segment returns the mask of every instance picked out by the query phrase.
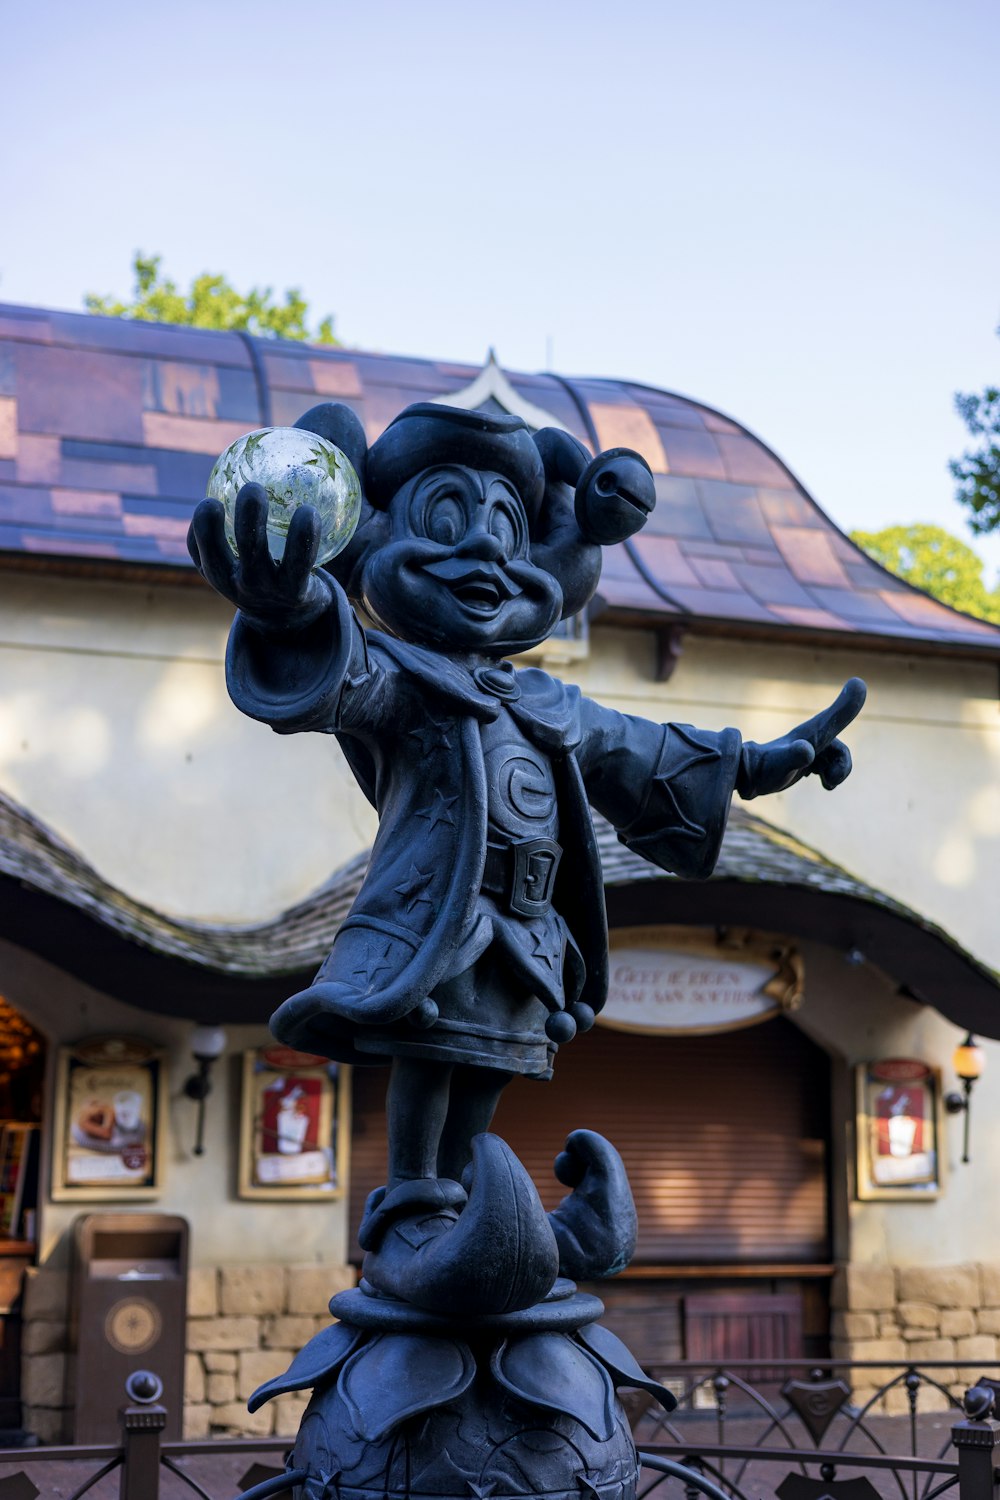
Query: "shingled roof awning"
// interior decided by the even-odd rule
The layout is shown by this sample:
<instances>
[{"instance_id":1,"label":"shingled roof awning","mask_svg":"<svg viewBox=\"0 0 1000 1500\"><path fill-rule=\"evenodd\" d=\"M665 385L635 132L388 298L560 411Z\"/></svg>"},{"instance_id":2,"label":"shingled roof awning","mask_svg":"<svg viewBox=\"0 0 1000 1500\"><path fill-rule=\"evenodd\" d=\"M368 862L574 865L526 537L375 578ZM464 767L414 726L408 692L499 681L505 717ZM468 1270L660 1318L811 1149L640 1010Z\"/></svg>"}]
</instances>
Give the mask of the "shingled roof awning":
<instances>
[{"instance_id":1,"label":"shingled roof awning","mask_svg":"<svg viewBox=\"0 0 1000 1500\"><path fill-rule=\"evenodd\" d=\"M368 866L368 851L356 856L304 901L268 921L251 925L208 924L171 918L137 902L101 878L87 862L24 809L0 793L0 935L125 1002L160 1013L224 1023L263 1021L289 993L309 982L358 893ZM1000 1038L1000 977L966 952L942 929L884 893L861 882L811 848L741 808L733 809L715 874L706 882L688 882L665 874L623 847L606 821L596 820L611 925L666 923L699 926L744 925L826 943L846 953L860 952L917 1002L929 1004L958 1025L988 1037Z\"/></svg>"},{"instance_id":2,"label":"shingled roof awning","mask_svg":"<svg viewBox=\"0 0 1000 1500\"><path fill-rule=\"evenodd\" d=\"M644 454L656 476L657 506L644 531L621 546L608 549L597 607L619 623L829 642L1000 660L1000 628L956 612L880 568L841 533L784 463L758 438L728 416L685 396L624 381L501 372L493 360L484 368L305 345L241 335L0 304L0 553L25 565L106 567L110 563L193 576L184 541L193 506L202 498L213 460L227 444L253 427L290 424L318 401L342 400L359 414L371 443L406 404L438 398L497 409L496 389L535 426L546 419L567 429L593 448L629 446ZM487 371L494 376L486 401L479 402Z\"/></svg>"}]
</instances>

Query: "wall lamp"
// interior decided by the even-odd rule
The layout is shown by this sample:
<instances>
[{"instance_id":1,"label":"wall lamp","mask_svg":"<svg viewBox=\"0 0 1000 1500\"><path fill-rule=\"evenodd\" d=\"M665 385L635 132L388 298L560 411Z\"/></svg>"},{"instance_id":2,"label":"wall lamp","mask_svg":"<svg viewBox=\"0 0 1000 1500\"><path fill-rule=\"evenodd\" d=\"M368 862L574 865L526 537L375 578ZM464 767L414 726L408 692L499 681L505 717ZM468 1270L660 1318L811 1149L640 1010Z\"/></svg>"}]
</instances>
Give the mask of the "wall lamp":
<instances>
[{"instance_id":1,"label":"wall lamp","mask_svg":"<svg viewBox=\"0 0 1000 1500\"><path fill-rule=\"evenodd\" d=\"M945 1109L951 1114L964 1113L962 1163L969 1163L970 1105L973 1086L985 1069L986 1058L982 1048L978 1045L970 1031L953 1052L952 1066L963 1086L963 1092L949 1092L944 1099Z\"/></svg>"},{"instance_id":2,"label":"wall lamp","mask_svg":"<svg viewBox=\"0 0 1000 1500\"><path fill-rule=\"evenodd\" d=\"M204 1155L204 1136L205 1102L212 1089L211 1073L214 1064L225 1050L227 1037L224 1029L214 1026L198 1025L193 1029L190 1039L191 1052L198 1065L198 1071L187 1078L182 1089L185 1096L198 1102L198 1117L196 1143L194 1149L194 1155Z\"/></svg>"}]
</instances>

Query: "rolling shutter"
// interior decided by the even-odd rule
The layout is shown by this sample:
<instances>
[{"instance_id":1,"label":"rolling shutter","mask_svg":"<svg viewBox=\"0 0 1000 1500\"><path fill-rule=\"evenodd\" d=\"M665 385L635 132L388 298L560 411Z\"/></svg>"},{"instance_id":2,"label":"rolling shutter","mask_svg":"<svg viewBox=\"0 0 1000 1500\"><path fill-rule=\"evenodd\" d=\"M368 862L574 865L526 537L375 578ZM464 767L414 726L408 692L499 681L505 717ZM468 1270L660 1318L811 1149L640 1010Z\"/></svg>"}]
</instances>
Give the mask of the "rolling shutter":
<instances>
[{"instance_id":1,"label":"rolling shutter","mask_svg":"<svg viewBox=\"0 0 1000 1500\"><path fill-rule=\"evenodd\" d=\"M623 1155L636 1201L641 1231L635 1265L791 1264L824 1261L829 1253L826 1158L829 1109L828 1058L790 1022L782 1018L738 1031L694 1037L654 1037L597 1028L560 1052L551 1084L516 1079L505 1092L493 1128L507 1140L531 1173L548 1208L566 1192L553 1178L551 1165L571 1129L587 1126L610 1139ZM352 1169L352 1234L356 1232L366 1193L385 1179L384 1095L386 1070L355 1070L355 1118Z\"/></svg>"}]
</instances>

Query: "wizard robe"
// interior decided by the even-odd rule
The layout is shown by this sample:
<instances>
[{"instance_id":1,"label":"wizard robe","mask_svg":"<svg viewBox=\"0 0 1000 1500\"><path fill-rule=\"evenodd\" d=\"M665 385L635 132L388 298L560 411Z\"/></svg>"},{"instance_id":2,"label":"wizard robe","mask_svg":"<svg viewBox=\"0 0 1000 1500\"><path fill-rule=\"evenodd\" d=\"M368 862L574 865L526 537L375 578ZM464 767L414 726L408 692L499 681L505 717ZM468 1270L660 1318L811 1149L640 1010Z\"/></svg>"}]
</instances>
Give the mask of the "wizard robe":
<instances>
[{"instance_id":1,"label":"wizard robe","mask_svg":"<svg viewBox=\"0 0 1000 1500\"><path fill-rule=\"evenodd\" d=\"M506 708L527 740L551 764L558 803L559 840L563 853L551 898L586 968L577 1000L596 1014L605 1004L608 973L607 928L601 867L589 806L604 814L627 847L671 873L690 879L706 878L716 864L743 744L738 730L704 731L686 725L654 723L603 707L540 669L500 670L487 664L471 667L445 654L361 627L340 587L332 583L335 607L307 631L285 636L260 631L237 613L227 651L227 686L237 708L282 733L310 730L335 734L363 792L379 813L379 828L363 885L311 989L283 1004L271 1022L274 1035L292 1047L354 1063L384 1062L354 1045L362 1028L386 1029L417 1010L442 982L454 977L456 960L476 921L487 853L487 784L480 726Z\"/></svg>"}]
</instances>

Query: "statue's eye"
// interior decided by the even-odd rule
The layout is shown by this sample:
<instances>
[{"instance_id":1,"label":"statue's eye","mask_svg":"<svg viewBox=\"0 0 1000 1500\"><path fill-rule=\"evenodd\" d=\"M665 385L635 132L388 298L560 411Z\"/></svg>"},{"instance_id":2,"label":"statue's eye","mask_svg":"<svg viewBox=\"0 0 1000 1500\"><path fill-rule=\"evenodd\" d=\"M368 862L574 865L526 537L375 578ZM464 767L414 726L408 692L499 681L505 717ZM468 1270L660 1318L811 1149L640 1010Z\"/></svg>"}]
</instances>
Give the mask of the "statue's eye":
<instances>
[{"instance_id":1,"label":"statue's eye","mask_svg":"<svg viewBox=\"0 0 1000 1500\"><path fill-rule=\"evenodd\" d=\"M428 538L442 545L451 546L458 542L466 531L466 517L464 508L454 496L446 494L431 501L425 512L425 532Z\"/></svg>"},{"instance_id":2,"label":"statue's eye","mask_svg":"<svg viewBox=\"0 0 1000 1500\"><path fill-rule=\"evenodd\" d=\"M490 513L489 524L490 533L500 542L505 557L509 559L516 556L522 551L521 542L523 531L511 509L503 503L493 505Z\"/></svg>"}]
</instances>

